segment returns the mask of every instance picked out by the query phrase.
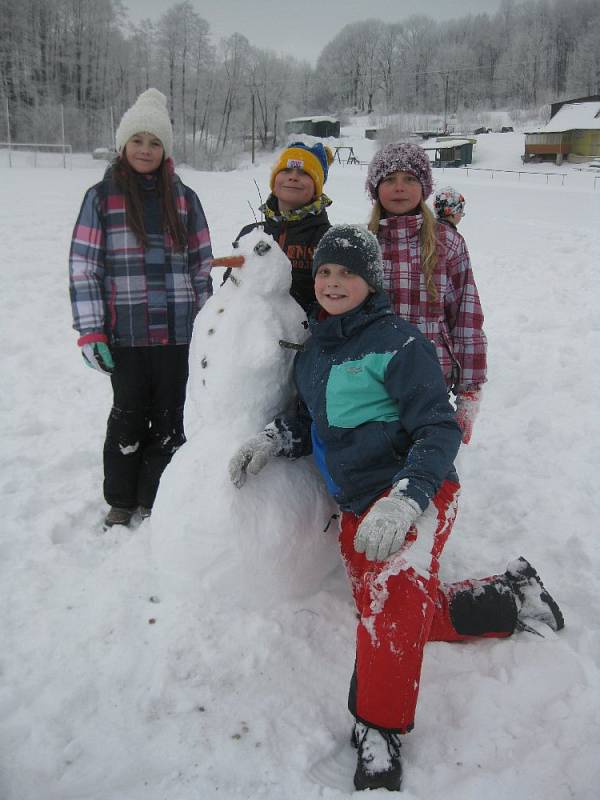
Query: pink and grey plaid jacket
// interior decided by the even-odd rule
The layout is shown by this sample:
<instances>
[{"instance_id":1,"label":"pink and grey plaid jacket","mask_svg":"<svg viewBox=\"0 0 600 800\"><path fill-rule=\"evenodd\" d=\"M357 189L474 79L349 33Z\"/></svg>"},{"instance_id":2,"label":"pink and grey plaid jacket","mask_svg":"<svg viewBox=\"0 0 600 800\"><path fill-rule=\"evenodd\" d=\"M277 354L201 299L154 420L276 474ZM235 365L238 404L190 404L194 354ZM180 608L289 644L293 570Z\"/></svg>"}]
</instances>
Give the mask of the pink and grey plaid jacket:
<instances>
[{"instance_id":1,"label":"pink and grey plaid jacket","mask_svg":"<svg viewBox=\"0 0 600 800\"><path fill-rule=\"evenodd\" d=\"M415 325L433 342L448 386L457 393L478 387L486 381L486 358L487 342L483 327L484 318L466 244L458 232L446 225L437 225L438 247L438 262L434 277L437 294L437 300L429 300L421 265L419 232L423 221L421 214L384 218L381 222L378 238L382 249L385 287L389 294L394 312Z\"/></svg>"},{"instance_id":2,"label":"pink and grey plaid jacket","mask_svg":"<svg viewBox=\"0 0 600 800\"><path fill-rule=\"evenodd\" d=\"M175 251L169 233L149 237L151 246L147 252L127 225L124 198L107 172L105 178L86 192L73 234L70 253L70 290L74 328L83 336L106 336L111 345L127 347L190 343L195 315L212 293L210 273L212 255L209 231L202 207L196 194L173 174L173 184L178 212L188 233L187 247L181 252Z\"/></svg>"}]
</instances>

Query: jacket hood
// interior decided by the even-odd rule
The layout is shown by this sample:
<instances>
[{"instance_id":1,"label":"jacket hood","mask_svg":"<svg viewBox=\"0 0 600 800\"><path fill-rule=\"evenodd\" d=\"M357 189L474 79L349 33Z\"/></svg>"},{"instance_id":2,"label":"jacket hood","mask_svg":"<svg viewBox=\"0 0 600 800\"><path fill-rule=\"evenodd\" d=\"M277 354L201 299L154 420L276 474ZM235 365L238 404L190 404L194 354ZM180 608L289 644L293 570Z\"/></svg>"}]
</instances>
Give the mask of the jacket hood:
<instances>
[{"instance_id":1,"label":"jacket hood","mask_svg":"<svg viewBox=\"0 0 600 800\"><path fill-rule=\"evenodd\" d=\"M398 236L402 236L409 238L418 235L423 223L423 216L420 212L415 214L411 214L385 217L380 220L380 231L385 236L386 232L392 233L393 232Z\"/></svg>"}]
</instances>

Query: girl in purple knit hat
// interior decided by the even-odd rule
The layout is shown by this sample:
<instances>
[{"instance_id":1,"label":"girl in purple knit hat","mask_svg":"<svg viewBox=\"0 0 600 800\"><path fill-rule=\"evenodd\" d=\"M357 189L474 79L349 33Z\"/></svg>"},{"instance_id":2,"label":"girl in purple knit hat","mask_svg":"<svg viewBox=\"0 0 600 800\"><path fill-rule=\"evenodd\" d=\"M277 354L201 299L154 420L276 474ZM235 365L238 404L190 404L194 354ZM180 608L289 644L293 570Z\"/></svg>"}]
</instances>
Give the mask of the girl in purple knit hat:
<instances>
[{"instance_id":1,"label":"girl in purple knit hat","mask_svg":"<svg viewBox=\"0 0 600 800\"><path fill-rule=\"evenodd\" d=\"M438 223L425 201L432 194L433 182L430 161L425 151L417 145L408 143L391 143L375 154L368 168L367 188L374 202L369 228L378 238L383 253L384 281L395 313L417 326L434 344L448 387L456 396L457 418L463 432L463 443L469 443L479 407L482 384L486 381L486 339L483 329L484 318L466 244L455 229Z\"/></svg>"}]
</instances>

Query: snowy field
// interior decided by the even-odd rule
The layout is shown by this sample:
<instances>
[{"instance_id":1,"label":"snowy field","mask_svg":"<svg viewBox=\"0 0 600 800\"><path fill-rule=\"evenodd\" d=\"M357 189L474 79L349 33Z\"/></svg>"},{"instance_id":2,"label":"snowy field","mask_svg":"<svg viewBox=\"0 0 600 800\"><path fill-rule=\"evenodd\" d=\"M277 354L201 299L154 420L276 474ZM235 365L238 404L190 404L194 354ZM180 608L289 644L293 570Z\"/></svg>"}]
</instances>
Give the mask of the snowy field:
<instances>
[{"instance_id":1,"label":"snowy field","mask_svg":"<svg viewBox=\"0 0 600 800\"><path fill-rule=\"evenodd\" d=\"M83 365L72 329L67 287L67 256L71 232L85 188L100 179L105 164L75 155L73 169L0 166L1 263L6 279L1 297L3 390L0 489L2 502L0 656L0 799L5 800L337 800L351 795L354 763L346 698L353 660L354 611L342 569L335 565L315 588L311 565L301 561L293 576L272 569L269 602L256 602L254 577L232 549L239 576L235 594L215 580L210 551L199 571L180 557L180 587L159 556L193 523L201 553L210 506L223 501L189 474L189 502L167 531L148 520L136 528L102 531L101 450L111 395L108 379ZM600 545L599 541L600 185L594 191L592 175L571 167L536 167L527 175L435 170L436 186L452 184L467 196L466 216L461 228L470 250L484 309L489 343L489 379L472 443L459 454L458 468L463 488L458 519L442 560L442 577L449 581L504 571L507 561L522 554L534 564L565 613L563 632L518 633L509 640L427 646L416 725L403 747L405 800L594 800L600 784ZM179 172L201 197L209 222L216 256L230 253L230 242L258 205L254 180L266 196L270 158L230 173ZM327 185L333 223L367 221L366 167L333 165ZM474 167L519 170L523 138L518 133L480 137ZM284 494L267 489L262 513L286 501ZM361 159L370 159L374 143L350 137ZM168 470L195 447L193 435ZM188 432L198 426L192 404L187 413ZM567 180L539 175L535 171L567 172ZM330 528L326 548L335 552L335 535ZM236 413L233 396L223 415Z\"/></svg>"}]
</instances>

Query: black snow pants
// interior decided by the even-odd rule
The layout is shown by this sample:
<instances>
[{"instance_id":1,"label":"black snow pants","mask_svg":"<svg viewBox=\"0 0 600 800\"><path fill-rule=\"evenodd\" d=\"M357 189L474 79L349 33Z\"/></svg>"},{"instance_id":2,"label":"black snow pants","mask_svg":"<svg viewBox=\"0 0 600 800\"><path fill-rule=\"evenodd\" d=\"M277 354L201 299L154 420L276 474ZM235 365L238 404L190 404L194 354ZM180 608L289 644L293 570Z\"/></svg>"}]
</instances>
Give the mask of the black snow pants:
<instances>
[{"instance_id":1,"label":"black snow pants","mask_svg":"<svg viewBox=\"0 0 600 800\"><path fill-rule=\"evenodd\" d=\"M153 507L161 475L175 452L185 441L183 417L188 371L189 345L168 345L166 346L113 348L112 353L115 365L111 378L113 390L113 406L109 416L104 447L104 496L109 505L121 508Z\"/></svg>"}]
</instances>

